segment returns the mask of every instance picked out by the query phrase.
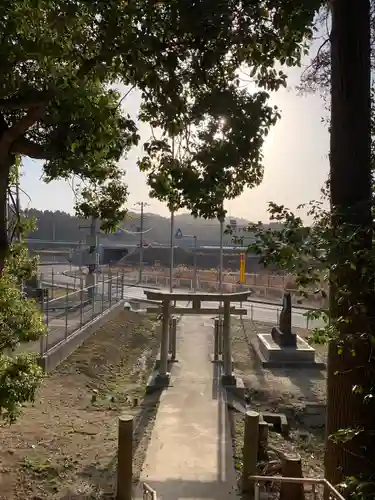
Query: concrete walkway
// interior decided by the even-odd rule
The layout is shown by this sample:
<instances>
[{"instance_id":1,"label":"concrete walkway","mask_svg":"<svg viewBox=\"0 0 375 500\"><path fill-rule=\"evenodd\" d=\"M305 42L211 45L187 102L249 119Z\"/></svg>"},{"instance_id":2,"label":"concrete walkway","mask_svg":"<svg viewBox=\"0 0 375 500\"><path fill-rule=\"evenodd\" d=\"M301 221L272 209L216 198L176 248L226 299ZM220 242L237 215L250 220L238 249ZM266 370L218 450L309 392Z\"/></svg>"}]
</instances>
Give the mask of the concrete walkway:
<instances>
[{"instance_id":1,"label":"concrete walkway","mask_svg":"<svg viewBox=\"0 0 375 500\"><path fill-rule=\"evenodd\" d=\"M135 497L142 498L141 489L143 482L148 483L157 493L158 500L197 499L221 499L236 498L236 480L232 454L232 444L228 419L226 413L225 395L221 390L218 381L219 375L217 366L211 362L210 357L213 351L213 318L201 316L189 316L182 319L178 325L177 342L177 357L179 362L174 365L172 373L172 386L162 394L156 419L141 476L139 488Z\"/></svg>"}]
</instances>

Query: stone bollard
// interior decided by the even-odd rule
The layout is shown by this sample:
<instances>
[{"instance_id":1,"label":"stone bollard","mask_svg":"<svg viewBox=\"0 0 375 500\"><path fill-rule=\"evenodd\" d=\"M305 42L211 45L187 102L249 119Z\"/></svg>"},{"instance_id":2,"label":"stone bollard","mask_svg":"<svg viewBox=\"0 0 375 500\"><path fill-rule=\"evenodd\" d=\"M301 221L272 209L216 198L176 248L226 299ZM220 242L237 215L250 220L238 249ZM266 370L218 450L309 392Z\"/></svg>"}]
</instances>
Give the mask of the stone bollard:
<instances>
[{"instance_id":1,"label":"stone bollard","mask_svg":"<svg viewBox=\"0 0 375 500\"><path fill-rule=\"evenodd\" d=\"M303 478L302 471L301 457L298 455L294 456L287 456L282 459L282 476L292 478ZM281 485L280 495L279 499L282 500L304 500L304 488L303 483L294 483L282 482Z\"/></svg>"},{"instance_id":2,"label":"stone bollard","mask_svg":"<svg viewBox=\"0 0 375 500\"><path fill-rule=\"evenodd\" d=\"M219 317L218 322L219 322L218 327L219 342L218 343L219 351L218 349L219 356L222 356L223 354L223 319Z\"/></svg>"},{"instance_id":3,"label":"stone bollard","mask_svg":"<svg viewBox=\"0 0 375 500\"><path fill-rule=\"evenodd\" d=\"M170 300L163 300L162 307L162 332L160 352L160 357L159 372L157 376L159 382L165 382L169 381L168 366L169 340L169 329L170 307Z\"/></svg>"},{"instance_id":4,"label":"stone bollard","mask_svg":"<svg viewBox=\"0 0 375 500\"><path fill-rule=\"evenodd\" d=\"M219 344L220 340L219 327L219 319L215 319L214 322L214 361L218 361L219 359L219 348L220 350Z\"/></svg>"},{"instance_id":5,"label":"stone bollard","mask_svg":"<svg viewBox=\"0 0 375 500\"><path fill-rule=\"evenodd\" d=\"M168 353L170 354L172 353L173 335L173 317L170 317L169 320L169 338Z\"/></svg>"},{"instance_id":6,"label":"stone bollard","mask_svg":"<svg viewBox=\"0 0 375 500\"><path fill-rule=\"evenodd\" d=\"M175 361L176 359L177 338L177 318L173 317L171 317L169 323L169 353L171 356L171 361Z\"/></svg>"},{"instance_id":7,"label":"stone bollard","mask_svg":"<svg viewBox=\"0 0 375 500\"><path fill-rule=\"evenodd\" d=\"M242 491L248 494L249 498L254 498L254 484L250 477L257 474L258 449L259 433L259 421L260 417L259 413L252 411L247 411L245 415L245 428L244 432L243 455L242 484Z\"/></svg>"},{"instance_id":8,"label":"stone bollard","mask_svg":"<svg viewBox=\"0 0 375 500\"><path fill-rule=\"evenodd\" d=\"M132 472L133 449L133 416L120 416L118 424L118 456L117 479L117 500L132 500L132 486L133 476Z\"/></svg>"}]
</instances>

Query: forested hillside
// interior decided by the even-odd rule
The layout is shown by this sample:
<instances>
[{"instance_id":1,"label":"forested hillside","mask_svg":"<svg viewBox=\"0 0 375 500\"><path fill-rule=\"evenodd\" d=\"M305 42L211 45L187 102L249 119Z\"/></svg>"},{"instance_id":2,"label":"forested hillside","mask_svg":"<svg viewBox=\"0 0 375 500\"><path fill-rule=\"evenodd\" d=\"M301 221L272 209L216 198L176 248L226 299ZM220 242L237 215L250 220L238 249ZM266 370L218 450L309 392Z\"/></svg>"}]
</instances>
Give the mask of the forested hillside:
<instances>
[{"instance_id":1,"label":"forested hillside","mask_svg":"<svg viewBox=\"0 0 375 500\"><path fill-rule=\"evenodd\" d=\"M40 211L35 209L30 209L26 212L28 217L36 218L38 228L29 237L44 240L69 241L82 241L89 230L81 226L88 226L90 222L63 212ZM220 236L220 226L218 222L213 220L197 219L188 214L175 215L175 232L179 229L185 235L197 236L198 241L207 244L218 244ZM167 244L170 240L170 219L156 214L144 213L144 241L150 244L157 242ZM136 213L129 213L126 219L121 226L124 230L116 233L107 235L107 239L118 241L139 242L140 215ZM246 226L248 222L244 219L236 218L238 227ZM224 235L224 244L231 244L231 236ZM183 240L188 244L189 238Z\"/></svg>"}]
</instances>

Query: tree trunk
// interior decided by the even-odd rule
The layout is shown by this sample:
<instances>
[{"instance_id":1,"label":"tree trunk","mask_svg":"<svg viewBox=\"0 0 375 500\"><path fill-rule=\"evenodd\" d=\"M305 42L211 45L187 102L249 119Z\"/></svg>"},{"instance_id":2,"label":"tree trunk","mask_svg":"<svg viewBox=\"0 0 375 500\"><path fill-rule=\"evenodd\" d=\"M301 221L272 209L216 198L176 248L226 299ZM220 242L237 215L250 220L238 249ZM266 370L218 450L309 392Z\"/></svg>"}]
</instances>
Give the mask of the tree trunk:
<instances>
[{"instance_id":1,"label":"tree trunk","mask_svg":"<svg viewBox=\"0 0 375 500\"><path fill-rule=\"evenodd\" d=\"M372 191L370 145L370 27L369 22L370 2L366 0L331 0L332 18L331 53L332 76L331 81L331 99L330 185L333 229L337 237L337 245L329 264L336 263L337 267L330 276L333 280L330 298L332 318L344 317L350 320L339 327L339 340L330 342L328 355L327 410L325 469L326 478L334 484L341 482L344 477L362 474L368 477L374 474L374 438L366 432L375 429L374 409L372 405L364 403L364 395L352 390L354 385L362 386L366 390L374 384L374 362L372 358L370 336L374 331L374 303L373 266L364 255L358 256L358 251L372 252ZM344 428L366 429L348 442L335 444L329 436ZM364 309L359 314L353 306L358 303L364 304ZM344 285L350 294L339 300ZM337 350L341 340L345 344L341 355ZM344 234L352 234L352 238L345 238Z\"/></svg>"}]
</instances>

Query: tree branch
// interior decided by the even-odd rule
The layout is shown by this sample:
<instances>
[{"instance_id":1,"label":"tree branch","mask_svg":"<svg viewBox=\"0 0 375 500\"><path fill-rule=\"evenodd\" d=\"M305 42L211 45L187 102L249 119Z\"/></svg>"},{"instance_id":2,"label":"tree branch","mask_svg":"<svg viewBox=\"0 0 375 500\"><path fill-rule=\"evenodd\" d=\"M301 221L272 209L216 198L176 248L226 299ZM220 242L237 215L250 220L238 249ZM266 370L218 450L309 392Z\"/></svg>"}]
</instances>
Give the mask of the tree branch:
<instances>
[{"instance_id":1,"label":"tree branch","mask_svg":"<svg viewBox=\"0 0 375 500\"><path fill-rule=\"evenodd\" d=\"M3 154L7 154L10 150L13 144L31 128L43 115L45 110L45 106L38 107L29 109L25 115L21 119L6 130L3 134L0 141L0 149L2 150Z\"/></svg>"},{"instance_id":2,"label":"tree branch","mask_svg":"<svg viewBox=\"0 0 375 500\"><path fill-rule=\"evenodd\" d=\"M16 95L6 99L0 99L0 109L10 110L19 109L31 109L43 106L45 106L51 97L50 93L46 92L36 92L33 96L25 97Z\"/></svg>"},{"instance_id":3,"label":"tree branch","mask_svg":"<svg viewBox=\"0 0 375 500\"><path fill-rule=\"evenodd\" d=\"M43 116L45 109L45 105L41 106L29 109L27 112L19 121L12 125L4 135L9 137L12 143L19 137L23 135Z\"/></svg>"},{"instance_id":4,"label":"tree branch","mask_svg":"<svg viewBox=\"0 0 375 500\"><path fill-rule=\"evenodd\" d=\"M22 138L15 141L9 150L13 153L25 155L35 159L46 160L50 159L53 155L42 146L24 138Z\"/></svg>"},{"instance_id":5,"label":"tree branch","mask_svg":"<svg viewBox=\"0 0 375 500\"><path fill-rule=\"evenodd\" d=\"M307 72L311 69L313 69L313 72L314 76L315 76L320 67L320 59L321 53L326 44L330 42L330 36L323 41L323 42L318 49L318 50L316 55L307 67L303 70L301 78L303 80Z\"/></svg>"}]
</instances>

